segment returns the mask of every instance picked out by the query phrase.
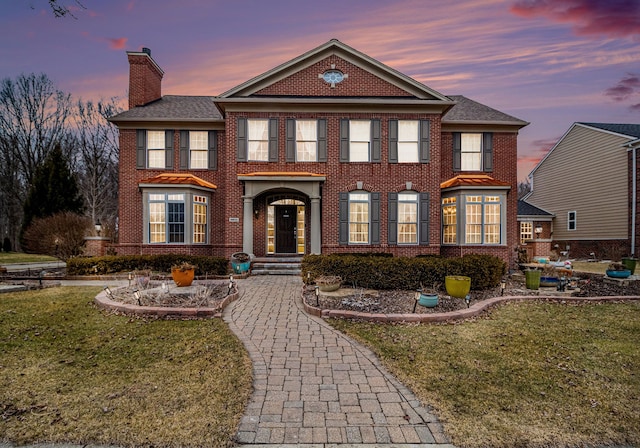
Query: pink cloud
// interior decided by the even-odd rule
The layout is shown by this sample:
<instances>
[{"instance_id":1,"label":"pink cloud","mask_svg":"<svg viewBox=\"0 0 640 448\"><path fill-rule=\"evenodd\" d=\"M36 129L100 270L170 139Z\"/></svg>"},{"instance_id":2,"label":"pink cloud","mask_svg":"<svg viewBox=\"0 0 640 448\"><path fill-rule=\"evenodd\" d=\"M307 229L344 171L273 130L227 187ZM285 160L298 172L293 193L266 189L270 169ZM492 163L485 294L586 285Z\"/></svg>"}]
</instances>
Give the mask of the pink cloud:
<instances>
[{"instance_id":1,"label":"pink cloud","mask_svg":"<svg viewBox=\"0 0 640 448\"><path fill-rule=\"evenodd\" d=\"M521 17L530 18L541 16L555 22L571 24L576 35L604 35L612 37L624 37L640 35L640 2L634 0L518 0L509 8L512 13Z\"/></svg>"},{"instance_id":2,"label":"pink cloud","mask_svg":"<svg viewBox=\"0 0 640 448\"><path fill-rule=\"evenodd\" d=\"M105 39L111 44L109 45L112 50L121 50L125 48L128 40L128 38L124 37L120 37L122 38L109 38Z\"/></svg>"}]
</instances>

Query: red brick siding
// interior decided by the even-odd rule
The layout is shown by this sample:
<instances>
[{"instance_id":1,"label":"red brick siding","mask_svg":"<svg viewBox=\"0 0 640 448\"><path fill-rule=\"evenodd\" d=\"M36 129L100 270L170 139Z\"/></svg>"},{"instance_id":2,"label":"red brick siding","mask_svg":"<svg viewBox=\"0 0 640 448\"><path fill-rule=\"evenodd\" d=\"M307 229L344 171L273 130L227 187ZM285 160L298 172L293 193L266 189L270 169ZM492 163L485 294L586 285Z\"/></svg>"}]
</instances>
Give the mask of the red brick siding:
<instances>
[{"instance_id":1,"label":"red brick siding","mask_svg":"<svg viewBox=\"0 0 640 448\"><path fill-rule=\"evenodd\" d=\"M411 97L411 94L403 90L349 62L335 55L331 55L325 59L306 68L259 91L254 95L267 96L336 96L347 97L351 96L362 97ZM331 64L335 64L335 69L340 70L349 76L342 81L333 87L318 76L331 68Z\"/></svg>"}]
</instances>

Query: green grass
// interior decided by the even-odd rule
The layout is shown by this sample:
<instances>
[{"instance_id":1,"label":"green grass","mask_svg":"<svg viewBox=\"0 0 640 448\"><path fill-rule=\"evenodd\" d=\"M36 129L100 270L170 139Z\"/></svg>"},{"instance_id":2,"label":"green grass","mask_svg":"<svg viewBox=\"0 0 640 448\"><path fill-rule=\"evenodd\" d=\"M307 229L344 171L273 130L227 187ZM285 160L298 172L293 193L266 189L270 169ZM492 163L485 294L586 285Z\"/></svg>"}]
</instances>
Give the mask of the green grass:
<instances>
[{"instance_id":1,"label":"green grass","mask_svg":"<svg viewBox=\"0 0 640 448\"><path fill-rule=\"evenodd\" d=\"M113 444L125 446L188 447L215 447L230 446L251 391L251 365L243 347L221 320L166 321L134 319L98 311L91 304L99 289L86 287L68 287L0 295L0 438L19 444L42 442L67 442L79 444Z\"/></svg>"},{"instance_id":2,"label":"green grass","mask_svg":"<svg viewBox=\"0 0 640 448\"><path fill-rule=\"evenodd\" d=\"M425 402L435 408L454 444L463 447L541 447L622 444L640 446L640 306L638 302L617 304L565 305L538 302L509 304L494 310L487 317L458 324L405 326L362 323L332 320L333 325L372 348L391 372L412 389Z\"/></svg>"},{"instance_id":3,"label":"green grass","mask_svg":"<svg viewBox=\"0 0 640 448\"><path fill-rule=\"evenodd\" d=\"M15 263L39 262L43 262L60 261L54 257L45 255L32 254L28 254L16 252L0 252L0 265Z\"/></svg>"}]
</instances>

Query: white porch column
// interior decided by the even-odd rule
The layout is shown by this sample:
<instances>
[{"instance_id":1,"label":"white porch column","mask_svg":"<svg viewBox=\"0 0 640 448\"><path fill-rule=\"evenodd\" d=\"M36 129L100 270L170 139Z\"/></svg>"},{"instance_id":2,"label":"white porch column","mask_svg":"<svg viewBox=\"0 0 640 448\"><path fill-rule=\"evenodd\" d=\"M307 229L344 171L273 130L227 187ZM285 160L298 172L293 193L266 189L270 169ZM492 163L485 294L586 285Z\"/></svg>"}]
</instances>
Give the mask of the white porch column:
<instances>
[{"instance_id":1,"label":"white porch column","mask_svg":"<svg viewBox=\"0 0 640 448\"><path fill-rule=\"evenodd\" d=\"M246 197L246 196L242 199L244 200L243 207L243 252L253 256L253 197Z\"/></svg>"},{"instance_id":2,"label":"white porch column","mask_svg":"<svg viewBox=\"0 0 640 448\"><path fill-rule=\"evenodd\" d=\"M320 207L320 198L316 197L311 197L311 237L310 246L311 254L321 254L321 230Z\"/></svg>"}]
</instances>

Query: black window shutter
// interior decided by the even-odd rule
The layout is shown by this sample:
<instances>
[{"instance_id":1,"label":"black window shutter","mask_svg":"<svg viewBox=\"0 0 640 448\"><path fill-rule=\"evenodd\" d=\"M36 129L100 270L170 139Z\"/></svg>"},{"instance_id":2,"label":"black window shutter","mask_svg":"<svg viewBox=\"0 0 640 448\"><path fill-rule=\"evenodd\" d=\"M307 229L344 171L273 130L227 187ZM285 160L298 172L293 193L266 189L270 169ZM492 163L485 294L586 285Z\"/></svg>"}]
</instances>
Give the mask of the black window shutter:
<instances>
[{"instance_id":1,"label":"black window shutter","mask_svg":"<svg viewBox=\"0 0 640 448\"><path fill-rule=\"evenodd\" d=\"M482 150L483 156L483 170L489 172L493 171L493 133L483 133L483 146Z\"/></svg>"},{"instance_id":2,"label":"black window shutter","mask_svg":"<svg viewBox=\"0 0 640 448\"><path fill-rule=\"evenodd\" d=\"M286 121L286 162L296 162L296 120L288 118Z\"/></svg>"},{"instance_id":3,"label":"black window shutter","mask_svg":"<svg viewBox=\"0 0 640 448\"><path fill-rule=\"evenodd\" d=\"M420 120L419 141L419 159L420 163L429 163L430 159L430 120Z\"/></svg>"},{"instance_id":4,"label":"black window shutter","mask_svg":"<svg viewBox=\"0 0 640 448\"><path fill-rule=\"evenodd\" d=\"M397 245L397 228L398 224L397 220L398 210L398 193L388 193L388 243L391 245Z\"/></svg>"},{"instance_id":5,"label":"black window shutter","mask_svg":"<svg viewBox=\"0 0 640 448\"><path fill-rule=\"evenodd\" d=\"M278 118L269 118L269 137L268 162L278 162Z\"/></svg>"},{"instance_id":6,"label":"black window shutter","mask_svg":"<svg viewBox=\"0 0 640 448\"><path fill-rule=\"evenodd\" d=\"M388 124L389 130L388 128L389 138L389 163L398 163L398 120L389 120Z\"/></svg>"},{"instance_id":7,"label":"black window shutter","mask_svg":"<svg viewBox=\"0 0 640 448\"><path fill-rule=\"evenodd\" d=\"M349 241L349 208L348 193L344 192L340 192L339 195L339 245L347 245Z\"/></svg>"},{"instance_id":8,"label":"black window shutter","mask_svg":"<svg viewBox=\"0 0 640 448\"><path fill-rule=\"evenodd\" d=\"M248 142L247 123L247 119L243 117L238 117L237 122L237 162L247 161L248 153Z\"/></svg>"},{"instance_id":9,"label":"black window shutter","mask_svg":"<svg viewBox=\"0 0 640 448\"><path fill-rule=\"evenodd\" d=\"M208 131L208 168L211 170L218 170L218 148L217 135L217 131Z\"/></svg>"},{"instance_id":10,"label":"black window shutter","mask_svg":"<svg viewBox=\"0 0 640 448\"><path fill-rule=\"evenodd\" d=\"M381 123L379 119L375 119L371 121L371 162L381 162Z\"/></svg>"},{"instance_id":11,"label":"black window shutter","mask_svg":"<svg viewBox=\"0 0 640 448\"><path fill-rule=\"evenodd\" d=\"M419 245L429 245L429 225L430 209L429 211L430 203L430 196L429 192L419 193L419 212L420 216L419 223Z\"/></svg>"},{"instance_id":12,"label":"black window shutter","mask_svg":"<svg viewBox=\"0 0 640 448\"><path fill-rule=\"evenodd\" d=\"M380 245L380 193L371 193L371 233L370 238L371 244L376 245Z\"/></svg>"},{"instance_id":13,"label":"black window shutter","mask_svg":"<svg viewBox=\"0 0 640 448\"><path fill-rule=\"evenodd\" d=\"M340 162L349 162L349 119L340 119Z\"/></svg>"},{"instance_id":14,"label":"black window shutter","mask_svg":"<svg viewBox=\"0 0 640 448\"><path fill-rule=\"evenodd\" d=\"M136 130L136 169L146 169L146 130Z\"/></svg>"},{"instance_id":15,"label":"black window shutter","mask_svg":"<svg viewBox=\"0 0 640 448\"><path fill-rule=\"evenodd\" d=\"M189 131L181 130L180 133L180 149L179 153L180 169L189 169Z\"/></svg>"},{"instance_id":16,"label":"black window shutter","mask_svg":"<svg viewBox=\"0 0 640 448\"><path fill-rule=\"evenodd\" d=\"M174 131L170 130L165 131L165 156L166 154L165 168L169 169L173 169L174 148L173 144L174 136Z\"/></svg>"},{"instance_id":17,"label":"black window shutter","mask_svg":"<svg viewBox=\"0 0 640 448\"><path fill-rule=\"evenodd\" d=\"M317 158L318 162L327 162L328 157L327 142L327 119L318 119L317 126L317 134L318 140L317 145Z\"/></svg>"},{"instance_id":18,"label":"black window shutter","mask_svg":"<svg viewBox=\"0 0 640 448\"><path fill-rule=\"evenodd\" d=\"M461 134L457 132L453 132L453 171L461 171Z\"/></svg>"}]
</instances>

